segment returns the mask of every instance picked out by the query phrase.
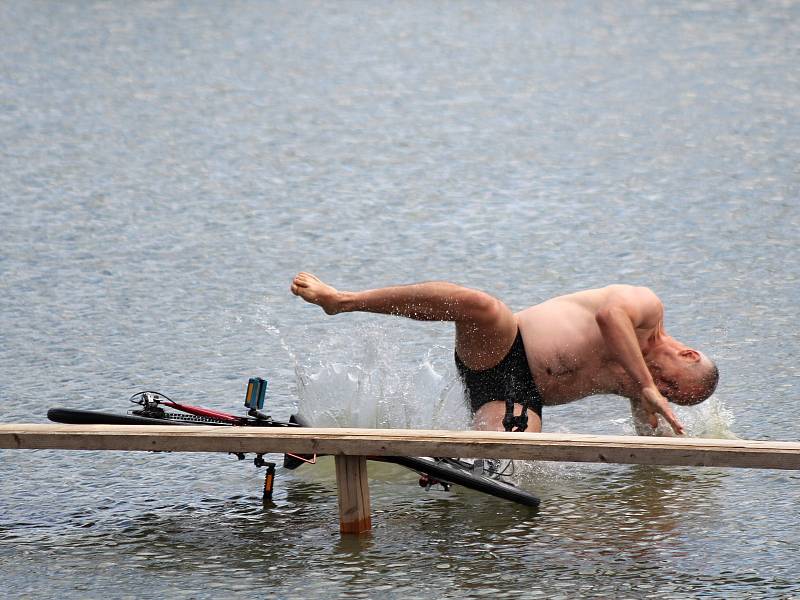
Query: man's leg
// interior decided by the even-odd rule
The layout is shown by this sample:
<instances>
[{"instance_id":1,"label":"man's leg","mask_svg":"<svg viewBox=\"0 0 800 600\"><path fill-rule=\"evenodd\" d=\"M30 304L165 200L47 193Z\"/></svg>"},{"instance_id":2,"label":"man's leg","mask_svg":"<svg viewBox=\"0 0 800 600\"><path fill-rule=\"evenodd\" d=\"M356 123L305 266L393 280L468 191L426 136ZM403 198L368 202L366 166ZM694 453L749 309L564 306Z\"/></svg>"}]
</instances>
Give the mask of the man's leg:
<instances>
[{"instance_id":1,"label":"man's leg","mask_svg":"<svg viewBox=\"0 0 800 600\"><path fill-rule=\"evenodd\" d=\"M455 322L456 331L455 348L460 359L471 369L482 370L495 366L506 356L517 335L516 317L504 303L486 293L445 282L431 282L382 288L358 292L338 291L311 274L302 272L292 282L291 291L305 300L320 306L329 314L357 311L396 315L419 320ZM502 421L505 414L505 403L500 399L485 404L475 413L473 425L476 430L504 431ZM541 419L537 414L528 410L528 432L541 432ZM521 406L515 405L515 414L520 414Z\"/></svg>"},{"instance_id":2,"label":"man's leg","mask_svg":"<svg viewBox=\"0 0 800 600\"><path fill-rule=\"evenodd\" d=\"M506 431L502 423L505 414L505 402L492 401L485 404L474 414L473 421L473 429L481 431ZM528 424L526 432L539 433L542 429L542 422L540 417L532 410L527 410ZM521 412L521 405L515 403L514 408L514 414L518 416Z\"/></svg>"},{"instance_id":3,"label":"man's leg","mask_svg":"<svg viewBox=\"0 0 800 600\"><path fill-rule=\"evenodd\" d=\"M456 327L455 349L462 361L471 369L481 370L493 367L503 359L512 345L517 335L517 324L515 316L507 306L499 300L483 292L445 282L431 282L382 288L357 292L340 291L324 283L315 276L308 273L299 273L292 282L291 291L305 300L320 306L329 314L344 312L359 311L402 316L418 320L454 322Z\"/></svg>"}]
</instances>

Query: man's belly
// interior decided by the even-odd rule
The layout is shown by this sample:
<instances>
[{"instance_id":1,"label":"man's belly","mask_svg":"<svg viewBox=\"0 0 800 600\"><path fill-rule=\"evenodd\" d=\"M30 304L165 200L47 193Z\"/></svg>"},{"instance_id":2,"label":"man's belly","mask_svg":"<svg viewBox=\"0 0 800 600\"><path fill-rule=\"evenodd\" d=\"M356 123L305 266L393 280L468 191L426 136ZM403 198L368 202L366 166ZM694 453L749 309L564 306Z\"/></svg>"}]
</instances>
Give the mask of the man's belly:
<instances>
[{"instance_id":1,"label":"man's belly","mask_svg":"<svg viewBox=\"0 0 800 600\"><path fill-rule=\"evenodd\" d=\"M589 396L602 392L595 387L592 383L588 384L579 377L554 377L550 376L545 373L535 373L534 377L542 398L542 404L545 406L554 406L564 404Z\"/></svg>"},{"instance_id":2,"label":"man's belly","mask_svg":"<svg viewBox=\"0 0 800 600\"><path fill-rule=\"evenodd\" d=\"M607 369L603 359L602 339L595 323L584 322L583 315L548 314L548 311L537 312L529 309L518 314L518 321L528 359L530 369L545 406L564 404L593 394L608 393L605 373ZM571 320L564 320L568 316L575 317Z\"/></svg>"}]
</instances>

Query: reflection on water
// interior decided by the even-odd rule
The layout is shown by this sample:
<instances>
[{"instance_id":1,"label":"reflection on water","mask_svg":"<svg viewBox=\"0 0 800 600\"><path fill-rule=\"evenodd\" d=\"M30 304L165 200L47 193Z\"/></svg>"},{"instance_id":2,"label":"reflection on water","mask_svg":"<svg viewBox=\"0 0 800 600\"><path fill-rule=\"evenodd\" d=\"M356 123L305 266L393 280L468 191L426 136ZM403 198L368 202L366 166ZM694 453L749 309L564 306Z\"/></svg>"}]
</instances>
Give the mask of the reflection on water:
<instances>
[{"instance_id":1,"label":"reflection on water","mask_svg":"<svg viewBox=\"0 0 800 600\"><path fill-rule=\"evenodd\" d=\"M363 537L339 537L333 460L323 458L318 465L291 472L279 469L274 501L264 506L256 493L261 479L257 472L242 475L236 462L218 472L228 487L237 480L252 485L250 494L223 497L199 494L190 502L168 504L169 497L131 499L134 489L118 482L107 488L107 499L92 493L83 508L66 511L50 504L55 497L44 492L45 505L58 520L38 536L30 523L11 523L0 532L5 549L13 542L18 558L12 562L4 551L4 569L16 581L26 580L24 572L54 564L81 577L92 576L92 590L109 585L132 585L146 573L151 590L168 589L188 598L218 593L245 594L266 585L276 595L313 594L358 595L378 588L399 596L432 577L446 598L472 591L494 589L503 598L520 593L509 581L535 567L538 579L532 595L628 592L697 593L734 589L756 580L741 573L739 549L732 548L738 516L725 510L728 499L739 488L753 486L737 474L718 470L667 469L643 466L535 465L533 469L569 469L573 476L557 478L561 485L544 485L542 508L536 511L465 490L426 492L417 486L415 476L397 466L369 463L374 531ZM212 480L208 472L191 486L200 491ZM776 586L787 582L779 577L761 576L759 580ZM719 577L705 577L710 565ZM763 549L781 557L781 548ZM122 507L112 505L111 498L121 498ZM169 462L184 463L179 456L171 456ZM79 469L87 457L75 459ZM177 577L181 590L171 588ZM758 501L767 503L776 499L763 497ZM120 456L124 464L131 455Z\"/></svg>"}]
</instances>

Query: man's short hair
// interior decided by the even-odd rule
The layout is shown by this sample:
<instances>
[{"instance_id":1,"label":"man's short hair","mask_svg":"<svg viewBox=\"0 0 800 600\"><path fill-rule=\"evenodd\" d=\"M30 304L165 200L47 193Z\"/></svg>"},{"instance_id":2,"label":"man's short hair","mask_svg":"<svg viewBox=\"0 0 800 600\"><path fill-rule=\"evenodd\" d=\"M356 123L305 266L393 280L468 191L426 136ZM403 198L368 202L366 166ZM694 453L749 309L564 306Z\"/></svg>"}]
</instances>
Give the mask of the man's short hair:
<instances>
[{"instance_id":1,"label":"man's short hair","mask_svg":"<svg viewBox=\"0 0 800 600\"><path fill-rule=\"evenodd\" d=\"M702 360L687 367L680 381L672 381L671 386L675 392L667 396L668 400L678 405L687 406L696 405L710 397L716 389L719 379L719 371L715 363L703 354Z\"/></svg>"},{"instance_id":2,"label":"man's short hair","mask_svg":"<svg viewBox=\"0 0 800 600\"><path fill-rule=\"evenodd\" d=\"M693 374L694 382L690 384L691 392L690 396L682 399L684 401L678 403L684 405L693 405L698 404L711 396L714 392L717 386L719 379L719 371L715 363L703 354L703 358L698 364L696 362Z\"/></svg>"},{"instance_id":3,"label":"man's short hair","mask_svg":"<svg viewBox=\"0 0 800 600\"><path fill-rule=\"evenodd\" d=\"M710 359L706 358L708 362L706 373L702 380L703 385L706 391L703 399L706 399L712 395L716 389L719 381L719 371L717 365Z\"/></svg>"}]
</instances>

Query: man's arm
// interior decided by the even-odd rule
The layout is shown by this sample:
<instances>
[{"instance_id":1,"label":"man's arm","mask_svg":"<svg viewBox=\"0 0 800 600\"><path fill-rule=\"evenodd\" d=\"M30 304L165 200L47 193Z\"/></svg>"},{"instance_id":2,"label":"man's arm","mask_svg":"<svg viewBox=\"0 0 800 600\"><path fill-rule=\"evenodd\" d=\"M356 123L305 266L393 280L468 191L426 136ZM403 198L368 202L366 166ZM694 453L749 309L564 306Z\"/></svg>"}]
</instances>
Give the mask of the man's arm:
<instances>
[{"instance_id":1,"label":"man's arm","mask_svg":"<svg viewBox=\"0 0 800 600\"><path fill-rule=\"evenodd\" d=\"M670 425L661 419L657 419L655 427L651 422L651 414L644 410L639 400L630 399L630 405L633 423L636 434L640 436L659 436L670 437L675 435Z\"/></svg>"},{"instance_id":2,"label":"man's arm","mask_svg":"<svg viewBox=\"0 0 800 600\"><path fill-rule=\"evenodd\" d=\"M662 414L677 434L683 434L683 427L672 411L667 401L657 389L642 354L636 333L637 329L653 330L660 326L663 316L663 306L655 294L647 288L625 288L620 291L611 293L606 303L597 310L595 317L611 358L620 364L637 385L638 389L637 397L633 398L647 415L650 425L654 428L658 426L657 414Z\"/></svg>"}]
</instances>

